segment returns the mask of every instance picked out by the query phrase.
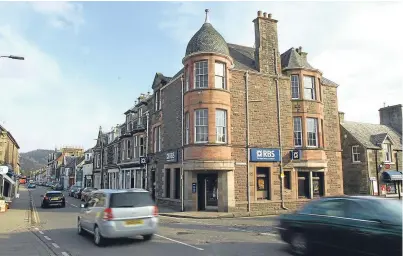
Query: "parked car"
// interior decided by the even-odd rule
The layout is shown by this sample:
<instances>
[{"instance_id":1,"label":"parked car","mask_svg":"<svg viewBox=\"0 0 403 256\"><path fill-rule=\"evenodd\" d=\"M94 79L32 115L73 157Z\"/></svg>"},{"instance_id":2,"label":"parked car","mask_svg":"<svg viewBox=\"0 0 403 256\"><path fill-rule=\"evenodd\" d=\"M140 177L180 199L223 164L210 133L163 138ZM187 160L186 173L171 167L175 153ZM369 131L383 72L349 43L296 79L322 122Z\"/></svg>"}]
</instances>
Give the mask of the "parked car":
<instances>
[{"instance_id":1,"label":"parked car","mask_svg":"<svg viewBox=\"0 0 403 256\"><path fill-rule=\"evenodd\" d=\"M62 192L58 191L49 191L44 195L42 195L43 199L41 205L42 208L46 208L51 206L56 205L64 208L65 206L65 198Z\"/></svg>"},{"instance_id":2,"label":"parked car","mask_svg":"<svg viewBox=\"0 0 403 256\"><path fill-rule=\"evenodd\" d=\"M74 193L78 190L80 189L80 187L75 185L73 185L73 187L72 185L68 191L68 194L69 196L74 197Z\"/></svg>"},{"instance_id":3,"label":"parked car","mask_svg":"<svg viewBox=\"0 0 403 256\"><path fill-rule=\"evenodd\" d=\"M29 183L27 187L28 188L36 188L36 184L34 183Z\"/></svg>"},{"instance_id":4,"label":"parked car","mask_svg":"<svg viewBox=\"0 0 403 256\"><path fill-rule=\"evenodd\" d=\"M388 199L366 196L343 196L341 197L327 197L312 201L306 204L302 209L290 214L281 215L279 219L279 230L281 237L285 242L289 243L294 253L300 255L307 255L311 253L315 253L319 255L327 255L328 252L333 252L337 255L353 255L402 256L402 201L394 199Z\"/></svg>"},{"instance_id":5,"label":"parked car","mask_svg":"<svg viewBox=\"0 0 403 256\"><path fill-rule=\"evenodd\" d=\"M54 190L57 191L63 191L64 190L63 185L59 184L57 184L54 186Z\"/></svg>"},{"instance_id":6,"label":"parked car","mask_svg":"<svg viewBox=\"0 0 403 256\"><path fill-rule=\"evenodd\" d=\"M86 231L94 235L94 243L98 246L103 245L108 238L124 238L133 237L139 235L143 236L144 240L150 240L157 231L158 221L158 209L147 190L141 189L119 190L112 190L106 189L104 190L98 190L93 192L90 200L86 203L81 205L82 210L78 217L77 230L78 228L78 234L82 234Z\"/></svg>"},{"instance_id":7,"label":"parked car","mask_svg":"<svg viewBox=\"0 0 403 256\"><path fill-rule=\"evenodd\" d=\"M47 187L51 187L53 183L51 182L47 182L45 186Z\"/></svg>"},{"instance_id":8,"label":"parked car","mask_svg":"<svg viewBox=\"0 0 403 256\"><path fill-rule=\"evenodd\" d=\"M79 199L81 199L82 191L85 189L83 188L79 188L74 194L74 198Z\"/></svg>"},{"instance_id":9,"label":"parked car","mask_svg":"<svg viewBox=\"0 0 403 256\"><path fill-rule=\"evenodd\" d=\"M87 202L89 199L92 192L97 190L97 188L94 188L88 187L84 189L81 193L81 201Z\"/></svg>"}]
</instances>

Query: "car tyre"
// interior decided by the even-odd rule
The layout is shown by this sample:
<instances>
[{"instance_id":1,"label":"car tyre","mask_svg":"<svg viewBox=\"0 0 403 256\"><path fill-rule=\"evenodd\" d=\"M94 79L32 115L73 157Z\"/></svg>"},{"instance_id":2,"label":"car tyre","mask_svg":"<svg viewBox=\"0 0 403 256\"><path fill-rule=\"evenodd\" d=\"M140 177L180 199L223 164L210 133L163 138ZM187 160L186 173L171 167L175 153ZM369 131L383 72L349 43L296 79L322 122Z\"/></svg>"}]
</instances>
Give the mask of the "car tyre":
<instances>
[{"instance_id":1,"label":"car tyre","mask_svg":"<svg viewBox=\"0 0 403 256\"><path fill-rule=\"evenodd\" d=\"M102 235L98 227L99 226L95 226L94 231L94 244L100 247L105 245L105 239Z\"/></svg>"},{"instance_id":2,"label":"car tyre","mask_svg":"<svg viewBox=\"0 0 403 256\"><path fill-rule=\"evenodd\" d=\"M149 241L153 238L153 234L146 234L148 235L143 235L144 242L145 241Z\"/></svg>"},{"instance_id":3,"label":"car tyre","mask_svg":"<svg viewBox=\"0 0 403 256\"><path fill-rule=\"evenodd\" d=\"M80 220L78 218L77 225L77 232L79 235L83 235L84 234L84 230L82 229Z\"/></svg>"},{"instance_id":4,"label":"car tyre","mask_svg":"<svg viewBox=\"0 0 403 256\"><path fill-rule=\"evenodd\" d=\"M306 237L303 233L299 232L298 232L293 235L292 235L290 243L293 254L296 255L304 256L309 254L309 245L308 241Z\"/></svg>"}]
</instances>

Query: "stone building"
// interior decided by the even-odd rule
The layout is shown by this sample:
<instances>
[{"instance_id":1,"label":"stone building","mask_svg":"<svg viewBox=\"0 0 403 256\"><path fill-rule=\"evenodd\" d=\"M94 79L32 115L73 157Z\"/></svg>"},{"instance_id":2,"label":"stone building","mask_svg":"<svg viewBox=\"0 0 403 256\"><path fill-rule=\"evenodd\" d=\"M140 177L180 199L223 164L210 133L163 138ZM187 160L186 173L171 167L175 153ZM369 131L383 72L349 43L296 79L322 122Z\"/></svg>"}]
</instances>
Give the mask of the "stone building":
<instances>
[{"instance_id":1,"label":"stone building","mask_svg":"<svg viewBox=\"0 0 403 256\"><path fill-rule=\"evenodd\" d=\"M402 169L402 159L403 155L402 150L402 118L401 105L396 105L379 109L380 117L380 124L373 124L354 122L344 120L344 113L340 112L341 139L342 145L344 190L345 194L364 194L377 195L381 190L381 195L392 196L398 196L399 190L401 193Z\"/></svg>"},{"instance_id":2,"label":"stone building","mask_svg":"<svg viewBox=\"0 0 403 256\"><path fill-rule=\"evenodd\" d=\"M337 93L337 84L322 76L322 72L308 63L307 54L301 47L290 49L280 55L278 44L277 22L270 14L259 12L254 20L255 32L255 48L227 43L208 20L207 11L205 22L188 43L182 63L184 67L175 75L169 78L157 72L153 82L153 99L148 105L150 119L148 161L148 172L155 183L155 195L159 204L167 204L187 211L206 210L231 212L236 211L252 211L266 213L273 213L288 209L294 209L311 198L343 194L343 185Z\"/></svg>"},{"instance_id":3,"label":"stone building","mask_svg":"<svg viewBox=\"0 0 403 256\"><path fill-rule=\"evenodd\" d=\"M7 197L13 197L16 192L15 181L15 176L20 174L19 151L19 146L17 142L10 132L0 125L0 166L7 166L7 173L0 172L0 195Z\"/></svg>"}]
</instances>

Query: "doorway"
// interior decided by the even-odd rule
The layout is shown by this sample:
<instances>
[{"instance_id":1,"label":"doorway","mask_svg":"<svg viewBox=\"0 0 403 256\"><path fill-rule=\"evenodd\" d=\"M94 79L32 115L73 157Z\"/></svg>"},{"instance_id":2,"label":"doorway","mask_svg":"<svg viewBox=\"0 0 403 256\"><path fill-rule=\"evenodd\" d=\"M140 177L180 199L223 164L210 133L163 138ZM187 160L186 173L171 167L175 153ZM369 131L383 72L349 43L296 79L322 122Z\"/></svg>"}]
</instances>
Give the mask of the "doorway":
<instances>
[{"instance_id":1,"label":"doorway","mask_svg":"<svg viewBox=\"0 0 403 256\"><path fill-rule=\"evenodd\" d=\"M198 210L201 211L217 211L218 209L218 175L216 174L198 174L197 177L197 184L198 190L197 194L198 198Z\"/></svg>"}]
</instances>

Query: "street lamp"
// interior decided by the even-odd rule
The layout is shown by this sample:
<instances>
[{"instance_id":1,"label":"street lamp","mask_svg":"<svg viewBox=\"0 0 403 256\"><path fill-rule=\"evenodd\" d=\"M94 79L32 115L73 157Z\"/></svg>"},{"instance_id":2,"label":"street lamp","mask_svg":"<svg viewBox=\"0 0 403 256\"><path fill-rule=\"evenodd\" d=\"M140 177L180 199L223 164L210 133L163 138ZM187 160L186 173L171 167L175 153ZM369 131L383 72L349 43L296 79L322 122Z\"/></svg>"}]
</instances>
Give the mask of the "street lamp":
<instances>
[{"instance_id":1,"label":"street lamp","mask_svg":"<svg viewBox=\"0 0 403 256\"><path fill-rule=\"evenodd\" d=\"M25 60L25 58L20 56L10 55L8 56L0 56L0 58L6 58L18 60Z\"/></svg>"}]
</instances>

